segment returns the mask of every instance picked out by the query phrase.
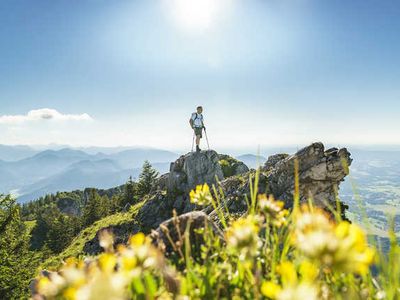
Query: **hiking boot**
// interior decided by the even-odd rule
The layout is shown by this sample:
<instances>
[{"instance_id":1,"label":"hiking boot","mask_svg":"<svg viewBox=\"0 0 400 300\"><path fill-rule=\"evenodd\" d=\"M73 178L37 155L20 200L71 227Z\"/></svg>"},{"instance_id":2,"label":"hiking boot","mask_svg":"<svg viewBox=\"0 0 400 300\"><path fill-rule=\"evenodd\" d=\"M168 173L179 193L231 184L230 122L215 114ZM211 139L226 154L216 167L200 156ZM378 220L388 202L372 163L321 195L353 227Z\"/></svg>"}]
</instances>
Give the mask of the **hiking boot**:
<instances>
[{"instance_id":1,"label":"hiking boot","mask_svg":"<svg viewBox=\"0 0 400 300\"><path fill-rule=\"evenodd\" d=\"M200 152L201 150L197 144L196 147L196 152Z\"/></svg>"}]
</instances>

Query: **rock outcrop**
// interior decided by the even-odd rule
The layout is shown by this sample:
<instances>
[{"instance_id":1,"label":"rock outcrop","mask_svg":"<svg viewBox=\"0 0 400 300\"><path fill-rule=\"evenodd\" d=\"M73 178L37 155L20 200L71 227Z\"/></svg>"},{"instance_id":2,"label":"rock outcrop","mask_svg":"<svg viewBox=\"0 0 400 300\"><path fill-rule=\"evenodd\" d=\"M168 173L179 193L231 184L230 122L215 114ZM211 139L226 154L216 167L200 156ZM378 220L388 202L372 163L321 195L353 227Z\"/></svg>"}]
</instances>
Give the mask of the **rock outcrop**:
<instances>
[{"instance_id":1,"label":"rock outcrop","mask_svg":"<svg viewBox=\"0 0 400 300\"><path fill-rule=\"evenodd\" d=\"M195 152L184 155L171 164L169 173L162 175L155 185L159 191L153 191L153 195L143 206L140 210L137 217L145 232L150 232L150 230L155 228L162 222L171 217L173 210L180 214L195 210L196 206L190 203L189 198L189 194L190 190L194 189L197 185L206 183L211 186L219 181L224 179L223 171L219 163L219 155L212 149L207 151Z\"/></svg>"},{"instance_id":2,"label":"rock outcrop","mask_svg":"<svg viewBox=\"0 0 400 300\"><path fill-rule=\"evenodd\" d=\"M171 163L170 172L168 176L167 187L167 191L170 193L178 192L176 193L187 192L196 187L197 185L206 183L210 185L215 184L217 180L221 180L224 178L222 170L219 164L219 158L218 153L212 150L190 153L189 153L181 157L173 163Z\"/></svg>"},{"instance_id":3,"label":"rock outcrop","mask_svg":"<svg viewBox=\"0 0 400 300\"><path fill-rule=\"evenodd\" d=\"M245 196L249 196L249 176L255 176L255 170L250 170L242 163L228 156L218 154L213 150L196 153L190 153L180 157L177 161L171 164L170 172L162 176L156 184L158 191L154 191L153 195L143 206L139 212L138 219L144 231L149 232L165 220L172 217L172 211L176 210L178 215L195 210L199 208L189 202L188 192L199 184L207 183L211 185L218 182L224 192L226 204L231 212L240 214L246 211L247 207ZM331 206L336 208L336 198L340 183L348 173L348 167L351 163L350 153L344 148L340 149L334 148L325 151L323 143L313 143L292 155L284 154L277 154L269 157L267 161L260 171L258 189L260 193L272 194L277 199L284 201L287 208L292 206L294 197L295 167L295 161L298 161L298 172L300 187L300 201L304 202L311 197L316 205L323 207ZM223 166L229 166L232 174L224 173L230 177L224 179ZM203 210L215 217L215 213L211 213L211 207ZM342 204L343 215L347 206Z\"/></svg>"},{"instance_id":4,"label":"rock outcrop","mask_svg":"<svg viewBox=\"0 0 400 300\"><path fill-rule=\"evenodd\" d=\"M298 171L300 187L300 201L304 203L310 196L316 205L324 207L327 203L334 204L338 193L340 182L344 180L349 171L349 167L352 161L350 154L345 148L340 149L332 148L325 151L323 143L313 143L313 144L300 150L296 154L277 160L273 165L268 158L263 171L267 171L267 179L269 190L275 197L288 203L293 199L294 189L294 166L296 159L298 162Z\"/></svg>"},{"instance_id":5,"label":"rock outcrop","mask_svg":"<svg viewBox=\"0 0 400 300\"><path fill-rule=\"evenodd\" d=\"M156 183L148 198L135 217L139 225L132 228L132 234L138 230L148 234L156 228L156 232L152 236L158 245L161 241L167 246L160 224L170 227L173 222L173 211L175 210L181 222L186 224L189 216L195 220L194 225L212 221L218 224L219 220L212 207L202 208L190 203L189 192L199 184L207 183L210 185L219 184L224 194L225 205L232 214L241 215L247 211L246 195L249 199L250 191L249 177L254 179L256 170L250 170L242 163L228 156L218 154L214 151L210 150L197 153L187 153L171 164L170 172L161 176ZM344 148L340 149L334 148L325 150L322 143L313 143L292 155L284 154L277 154L269 157L265 165L260 168L258 189L259 193L271 194L277 199L284 201L286 208L292 207L294 198L295 168L295 162L298 162L298 174L300 189L300 202L305 202L310 196L315 204L323 208L330 206L336 210L336 198L340 183L348 173L351 162L350 153ZM101 249L96 246L96 237L93 243L85 246L88 253L95 253ZM340 202L343 216L345 218L346 205ZM124 228L122 234L122 242L126 237L126 233ZM223 171L224 165L229 167L229 173ZM185 216L186 213L200 210L204 212L194 212Z\"/></svg>"},{"instance_id":6,"label":"rock outcrop","mask_svg":"<svg viewBox=\"0 0 400 300\"><path fill-rule=\"evenodd\" d=\"M315 205L325 208L329 206L336 208L336 199L338 192L340 182L344 180L349 171L349 167L352 161L350 154L345 148L340 149L334 148L325 151L322 143L313 143L292 155L282 154L270 156L260 172L258 189L260 193L272 194L277 199L284 201L286 208L292 207L294 196L295 170L295 161L298 161L298 171L300 191L300 202L305 202L311 197ZM249 196L249 189L248 176L242 177L232 177L220 182L224 192L227 206L232 213L243 213L248 208L245 199L245 195ZM348 207L341 202L342 216L345 217L344 211ZM251 170L248 175L256 172ZM213 217L217 214L212 213Z\"/></svg>"}]
</instances>

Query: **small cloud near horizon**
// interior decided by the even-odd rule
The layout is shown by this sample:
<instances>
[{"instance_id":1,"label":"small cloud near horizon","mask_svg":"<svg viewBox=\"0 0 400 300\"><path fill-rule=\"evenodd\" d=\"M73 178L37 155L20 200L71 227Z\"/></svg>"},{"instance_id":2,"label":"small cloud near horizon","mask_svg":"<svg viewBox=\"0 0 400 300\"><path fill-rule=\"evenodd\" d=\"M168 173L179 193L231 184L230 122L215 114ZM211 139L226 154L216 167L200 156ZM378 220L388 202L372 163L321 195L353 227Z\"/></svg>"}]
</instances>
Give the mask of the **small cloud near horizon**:
<instances>
[{"instance_id":1,"label":"small cloud near horizon","mask_svg":"<svg viewBox=\"0 0 400 300\"><path fill-rule=\"evenodd\" d=\"M47 121L51 120L58 121L93 121L93 119L90 115L86 113L80 114L64 114L54 109L46 108L40 108L42 109L30 110L27 114L23 115L4 115L0 116L0 124L17 124L27 122Z\"/></svg>"}]
</instances>

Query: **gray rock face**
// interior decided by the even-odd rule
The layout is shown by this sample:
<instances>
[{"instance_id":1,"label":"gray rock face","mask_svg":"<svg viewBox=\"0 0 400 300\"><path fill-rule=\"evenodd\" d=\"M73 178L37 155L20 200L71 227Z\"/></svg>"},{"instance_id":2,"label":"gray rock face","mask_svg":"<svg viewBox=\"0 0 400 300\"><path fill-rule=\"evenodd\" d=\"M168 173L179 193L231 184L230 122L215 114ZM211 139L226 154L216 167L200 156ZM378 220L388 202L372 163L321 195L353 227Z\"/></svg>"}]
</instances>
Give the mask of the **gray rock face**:
<instances>
[{"instance_id":1,"label":"gray rock face","mask_svg":"<svg viewBox=\"0 0 400 300\"><path fill-rule=\"evenodd\" d=\"M348 168L352 161L350 154L345 148L339 149L333 148L325 151L322 143L313 143L292 155L282 154L272 155L267 161L261 170L258 189L260 193L272 194L277 199L284 201L287 208L292 207L294 198L295 166L295 161L298 161L299 168L298 170L300 189L300 202L306 202L310 196L313 200L315 205L326 208L328 204L336 209L336 196L338 192L340 182L344 180L349 171ZM229 178L221 182L222 187L225 193L228 208L234 213L242 213L248 208L244 199L244 195L249 195L248 177L243 179ZM345 217L344 210L348 207L341 202L342 216ZM249 175L255 172L251 171Z\"/></svg>"},{"instance_id":2,"label":"gray rock face","mask_svg":"<svg viewBox=\"0 0 400 300\"><path fill-rule=\"evenodd\" d=\"M171 198L164 194L158 192L148 200L142 207L139 211L137 215L137 219L141 227L143 232L148 233L155 228L161 223L165 220L172 217L172 213L174 208L174 203L176 199Z\"/></svg>"},{"instance_id":3,"label":"gray rock face","mask_svg":"<svg viewBox=\"0 0 400 300\"><path fill-rule=\"evenodd\" d=\"M267 161L265 162L264 167L265 170L269 170L273 168L278 162L288 157L290 155L286 154L276 154L268 157Z\"/></svg>"},{"instance_id":4,"label":"gray rock face","mask_svg":"<svg viewBox=\"0 0 400 300\"><path fill-rule=\"evenodd\" d=\"M248 172L249 170L249 169L246 164L243 164L245 163L239 161L235 167L235 170L234 175L240 175Z\"/></svg>"},{"instance_id":5,"label":"gray rock face","mask_svg":"<svg viewBox=\"0 0 400 300\"><path fill-rule=\"evenodd\" d=\"M156 228L161 222L171 217L174 209L179 214L193 211L197 207L189 202L189 192L198 185L206 183L210 185L214 184L219 180L223 180L224 178L221 167L218 162L219 158L217 152L212 150L197 152L185 154L171 164L169 173L162 176L155 185L161 190L166 190L166 193L156 192L143 206L138 213L137 217L144 231L148 232L152 229Z\"/></svg>"},{"instance_id":6,"label":"gray rock face","mask_svg":"<svg viewBox=\"0 0 400 300\"><path fill-rule=\"evenodd\" d=\"M227 206L233 213L242 213L246 211L247 207L245 196L249 196L249 174L254 176L255 170L250 170L244 165L227 156L219 155L213 150L196 153L190 153L182 156L172 164L169 173L161 177L157 185L159 189L166 190L165 194L156 191L148 202L144 204L138 214L138 218L143 230L149 232L165 220L172 217L172 211L176 210L178 215L198 209L195 205L190 203L188 193L199 184L207 183L211 185L216 183L216 179L221 180L220 184L224 192ZM336 209L336 197L340 183L348 173L348 167L351 163L350 153L345 148L341 149L332 148L325 151L323 143L313 143L292 155L284 154L278 154L270 157L261 169L258 188L259 193L273 194L276 199L284 201L287 209L293 205L295 161L298 161L299 167L298 171L300 186L300 201L305 202L310 196L316 205L326 208L328 204ZM228 171L235 176L234 168L240 176L229 177L223 180L223 173L219 160L228 161ZM215 217L210 207L203 210ZM341 202L343 215L347 206Z\"/></svg>"},{"instance_id":7,"label":"gray rock face","mask_svg":"<svg viewBox=\"0 0 400 300\"><path fill-rule=\"evenodd\" d=\"M206 183L211 185L216 183L216 179L221 180L224 178L222 170L218 163L219 159L218 153L212 150L195 152L181 156L178 160L171 164L167 189L169 191L173 191L177 190L182 191L189 191L197 186L197 185Z\"/></svg>"},{"instance_id":8,"label":"gray rock face","mask_svg":"<svg viewBox=\"0 0 400 300\"><path fill-rule=\"evenodd\" d=\"M300 150L295 154L279 160L272 168L268 170L267 180L270 192L277 198L289 203L292 201L294 192L294 163L297 159L299 166L298 172L300 187L300 201L305 202L310 196L315 204L325 208L327 203L334 205L340 182L344 180L349 171L349 167L352 161L350 154L346 148L340 149L333 148L325 151L323 143L313 143L313 144Z\"/></svg>"}]
</instances>

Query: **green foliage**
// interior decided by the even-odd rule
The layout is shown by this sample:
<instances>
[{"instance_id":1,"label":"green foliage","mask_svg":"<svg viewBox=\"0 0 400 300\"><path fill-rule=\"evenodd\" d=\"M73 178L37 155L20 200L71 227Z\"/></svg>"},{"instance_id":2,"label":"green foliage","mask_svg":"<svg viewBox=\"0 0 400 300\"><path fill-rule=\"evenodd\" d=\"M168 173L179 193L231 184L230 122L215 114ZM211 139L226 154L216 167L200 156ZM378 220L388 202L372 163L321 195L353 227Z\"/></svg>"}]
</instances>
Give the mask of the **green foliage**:
<instances>
[{"instance_id":1,"label":"green foliage","mask_svg":"<svg viewBox=\"0 0 400 300\"><path fill-rule=\"evenodd\" d=\"M82 224L85 226L91 225L96 221L110 214L111 208L111 203L106 195L100 196L94 188L89 191L88 199L84 207L82 215Z\"/></svg>"},{"instance_id":2,"label":"green foliage","mask_svg":"<svg viewBox=\"0 0 400 300\"><path fill-rule=\"evenodd\" d=\"M101 190L90 188L83 191L61 192L54 194L50 194L33 201L23 204L20 213L21 217L29 227L29 232L31 232L30 247L32 250L39 251L45 257L59 253L65 249L82 229L90 225L94 222L108 215L121 211L122 186L107 190ZM108 197L112 197L110 201Z\"/></svg>"},{"instance_id":3,"label":"green foliage","mask_svg":"<svg viewBox=\"0 0 400 300\"><path fill-rule=\"evenodd\" d=\"M57 206L53 202L53 204L46 206L37 214L36 221L36 226L32 229L31 248L35 250L43 249L45 247L52 251L53 253L57 253L61 251L70 243L73 238L80 230L81 226L79 218L75 216L71 216L61 213Z\"/></svg>"},{"instance_id":4,"label":"green foliage","mask_svg":"<svg viewBox=\"0 0 400 300\"><path fill-rule=\"evenodd\" d=\"M137 190L138 188L137 184L133 181L131 175L126 183L123 195L121 199L121 206L122 208L129 204L131 205L137 202L138 196Z\"/></svg>"},{"instance_id":5,"label":"green foliage","mask_svg":"<svg viewBox=\"0 0 400 300\"><path fill-rule=\"evenodd\" d=\"M64 248L68 246L74 237L79 231L81 228L79 218L74 216L70 216L60 213L58 213L48 230L46 244L50 250L51 250L55 253L61 252Z\"/></svg>"},{"instance_id":6,"label":"green foliage","mask_svg":"<svg viewBox=\"0 0 400 300\"><path fill-rule=\"evenodd\" d=\"M143 203L141 202L131 207L129 211L124 213L120 212L110 215L95 222L91 225L81 230L77 236L73 239L69 246L57 255L50 256L47 260L42 263L42 268L50 269L54 269L59 267L65 259L72 256L76 257L80 257L84 255L83 250L85 243L94 238L97 232L102 228L107 227L111 225L118 225L133 222L136 215Z\"/></svg>"},{"instance_id":7,"label":"green foliage","mask_svg":"<svg viewBox=\"0 0 400 300\"><path fill-rule=\"evenodd\" d=\"M226 160L222 159L224 160L220 160L219 163L222 169L224 177L226 178L232 176L234 173L234 169L230 163Z\"/></svg>"},{"instance_id":8,"label":"green foliage","mask_svg":"<svg viewBox=\"0 0 400 300\"><path fill-rule=\"evenodd\" d=\"M226 178L234 175L237 167L238 162L239 161L234 158L228 155L220 155L219 163L222 169L224 177Z\"/></svg>"},{"instance_id":9,"label":"green foliage","mask_svg":"<svg viewBox=\"0 0 400 300\"><path fill-rule=\"evenodd\" d=\"M23 204L21 211L21 215L24 220L35 220L40 213L47 207L54 204L62 211L70 207L76 207L79 212L84 204L84 195L83 191L73 191L71 192L58 192L55 194L48 194L36 200Z\"/></svg>"},{"instance_id":10,"label":"green foliage","mask_svg":"<svg viewBox=\"0 0 400 300\"><path fill-rule=\"evenodd\" d=\"M20 208L10 196L0 196L0 299L20 299L27 298L28 292L28 284L35 270L36 257L29 249L29 232L20 217Z\"/></svg>"},{"instance_id":11,"label":"green foliage","mask_svg":"<svg viewBox=\"0 0 400 300\"><path fill-rule=\"evenodd\" d=\"M141 174L139 175L139 179L137 187L137 193L139 197L140 198L141 198L148 194L153 186L154 186L155 181L159 175L159 173L154 169L150 163L146 160L143 165Z\"/></svg>"},{"instance_id":12,"label":"green foliage","mask_svg":"<svg viewBox=\"0 0 400 300\"><path fill-rule=\"evenodd\" d=\"M116 204L108 199L107 195L100 196L96 189L87 189L87 201L82 210L82 216L71 214L62 213L60 207L68 212L68 208L65 203L74 203L80 200L81 195L75 192L69 193L58 193L55 195L49 195L25 206L25 216L34 217L35 224L32 230L31 245L31 249L36 250L40 250L49 255L59 253L69 245L74 237L78 234L81 229L90 225L94 222L110 214L116 208ZM113 199L113 201L118 201L117 195Z\"/></svg>"}]
</instances>

